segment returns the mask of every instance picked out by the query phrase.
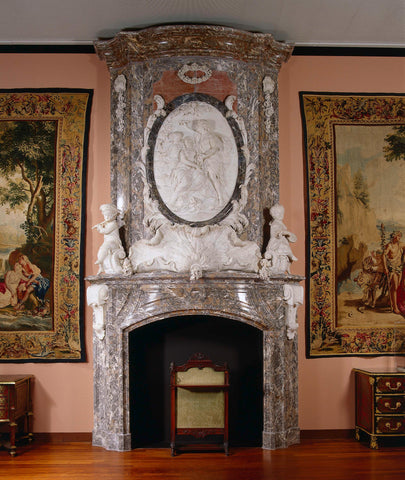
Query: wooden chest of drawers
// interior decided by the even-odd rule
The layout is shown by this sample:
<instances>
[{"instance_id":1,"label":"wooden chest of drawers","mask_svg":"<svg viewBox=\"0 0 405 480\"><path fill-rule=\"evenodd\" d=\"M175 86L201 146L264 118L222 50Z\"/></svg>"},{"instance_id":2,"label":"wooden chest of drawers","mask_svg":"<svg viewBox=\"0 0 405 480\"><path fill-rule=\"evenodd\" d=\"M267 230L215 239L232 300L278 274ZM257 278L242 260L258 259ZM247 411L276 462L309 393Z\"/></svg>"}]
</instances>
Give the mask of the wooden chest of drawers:
<instances>
[{"instance_id":1,"label":"wooden chest of drawers","mask_svg":"<svg viewBox=\"0 0 405 480\"><path fill-rule=\"evenodd\" d=\"M405 373L399 372L394 369L380 370L367 370L355 369L356 411L356 437L359 441L361 430L370 436L370 448L378 448L378 438L405 436Z\"/></svg>"},{"instance_id":2,"label":"wooden chest of drawers","mask_svg":"<svg viewBox=\"0 0 405 480\"><path fill-rule=\"evenodd\" d=\"M9 452L13 457L16 453L16 437L22 422L23 431L30 442L32 439L32 427L31 423L32 415L31 388L31 383L34 377L31 375L0 375L0 426L4 425L8 428L10 447Z\"/></svg>"}]
</instances>

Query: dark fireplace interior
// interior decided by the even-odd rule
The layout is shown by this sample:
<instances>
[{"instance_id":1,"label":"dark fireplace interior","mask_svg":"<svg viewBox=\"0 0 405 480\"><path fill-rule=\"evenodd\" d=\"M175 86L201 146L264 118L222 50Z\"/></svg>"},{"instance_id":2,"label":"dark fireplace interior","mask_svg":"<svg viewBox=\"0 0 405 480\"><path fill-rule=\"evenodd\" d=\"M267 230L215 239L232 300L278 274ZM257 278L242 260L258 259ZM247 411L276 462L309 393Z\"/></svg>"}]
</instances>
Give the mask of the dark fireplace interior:
<instances>
[{"instance_id":1,"label":"dark fireplace interior","mask_svg":"<svg viewBox=\"0 0 405 480\"><path fill-rule=\"evenodd\" d=\"M172 360L177 364L184 364L193 353L201 352L217 363L227 362L230 369L229 418L230 446L261 446L263 426L263 335L261 330L237 321L222 317L192 315L174 317L137 328L131 332L129 338L130 407L131 419L132 447L168 447L170 436L170 382L169 367Z\"/></svg>"}]
</instances>

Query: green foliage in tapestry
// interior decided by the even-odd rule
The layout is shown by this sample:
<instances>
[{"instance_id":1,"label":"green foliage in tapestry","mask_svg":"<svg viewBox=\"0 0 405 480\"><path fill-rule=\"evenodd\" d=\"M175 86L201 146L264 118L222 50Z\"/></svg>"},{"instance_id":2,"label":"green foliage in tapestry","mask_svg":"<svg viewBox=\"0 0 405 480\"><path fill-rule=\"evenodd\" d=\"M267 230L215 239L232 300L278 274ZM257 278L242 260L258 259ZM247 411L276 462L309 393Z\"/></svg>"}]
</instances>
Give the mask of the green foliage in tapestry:
<instances>
[{"instance_id":1,"label":"green foliage in tapestry","mask_svg":"<svg viewBox=\"0 0 405 480\"><path fill-rule=\"evenodd\" d=\"M384 140L388 143L384 148L385 159L390 162L397 160L405 160L405 125L393 126L394 133L386 136Z\"/></svg>"},{"instance_id":2,"label":"green foliage in tapestry","mask_svg":"<svg viewBox=\"0 0 405 480\"><path fill-rule=\"evenodd\" d=\"M45 272L50 273L52 264L53 237L55 158L57 135L57 121L5 121L0 123L0 176L8 180L0 185L0 205L7 206L11 214L14 209L18 209L24 212L25 220L21 225L26 237L26 243L19 249Z\"/></svg>"},{"instance_id":3,"label":"green foliage in tapestry","mask_svg":"<svg viewBox=\"0 0 405 480\"><path fill-rule=\"evenodd\" d=\"M26 214L26 220L22 226L27 236L27 243L38 243L45 237L51 234L52 224L54 213L54 170L55 148L57 132L57 121L17 121L0 123L0 173L9 180L7 186L0 187L0 205L8 205L11 209L23 206Z\"/></svg>"},{"instance_id":4,"label":"green foliage in tapestry","mask_svg":"<svg viewBox=\"0 0 405 480\"><path fill-rule=\"evenodd\" d=\"M367 209L369 206L369 201L370 203L369 195L367 187L367 184L361 171L359 169L354 176L353 181L353 188L354 186L353 192L356 199L359 200Z\"/></svg>"}]
</instances>

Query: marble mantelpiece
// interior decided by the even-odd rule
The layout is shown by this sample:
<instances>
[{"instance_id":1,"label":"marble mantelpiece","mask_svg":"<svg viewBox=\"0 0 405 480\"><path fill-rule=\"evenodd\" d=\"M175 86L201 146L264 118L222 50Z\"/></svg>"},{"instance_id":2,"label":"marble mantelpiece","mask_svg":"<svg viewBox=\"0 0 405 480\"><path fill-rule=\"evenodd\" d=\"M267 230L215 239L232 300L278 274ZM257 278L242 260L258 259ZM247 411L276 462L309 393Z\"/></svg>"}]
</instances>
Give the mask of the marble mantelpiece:
<instances>
[{"instance_id":1,"label":"marble mantelpiece","mask_svg":"<svg viewBox=\"0 0 405 480\"><path fill-rule=\"evenodd\" d=\"M130 333L147 324L181 316L197 315L227 318L253 326L263 332L263 448L273 449L286 447L299 441L297 391L297 336L296 309L302 302L301 278L287 273L259 275L261 256L266 247L267 211L279 201L278 112L278 71L292 53L292 46L275 41L272 35L247 32L225 27L205 25L172 25L118 33L113 39L95 42L96 52L108 65L111 77L111 201L123 214L124 246L134 274L100 275L89 278L88 302L94 309L94 419L93 444L112 450L129 450L131 446L128 357ZM234 165L234 174L227 172L224 184L225 200L207 216L196 216L183 211L186 201L179 206L157 168L171 158L168 148L170 132L177 134L190 119L215 123L214 133L221 136L225 144L235 142L233 153L225 159L227 148L222 150L224 165ZM188 152L197 152L195 144L202 144L195 133L188 133L195 143ZM166 119L177 112L171 123ZM192 264L194 253L198 261Z\"/></svg>"},{"instance_id":2,"label":"marble mantelpiece","mask_svg":"<svg viewBox=\"0 0 405 480\"><path fill-rule=\"evenodd\" d=\"M107 449L120 451L131 449L129 398L129 366L128 357L129 334L134 330L149 323L177 316L194 315L205 315L229 318L255 327L263 331L263 376L264 380L263 447L269 449L283 448L299 442L297 371L297 335L289 335L288 317L290 308L295 308L303 301L298 298L298 302L288 302L290 289L302 289L298 285L302 277L291 275L280 275L263 282L257 274L229 273L209 274L196 281L190 281L187 275L163 273L139 274L125 278L110 275L89 277L92 286L109 293L100 301L103 311L105 336L100 335L100 324L94 334L94 421L93 444Z\"/></svg>"}]
</instances>

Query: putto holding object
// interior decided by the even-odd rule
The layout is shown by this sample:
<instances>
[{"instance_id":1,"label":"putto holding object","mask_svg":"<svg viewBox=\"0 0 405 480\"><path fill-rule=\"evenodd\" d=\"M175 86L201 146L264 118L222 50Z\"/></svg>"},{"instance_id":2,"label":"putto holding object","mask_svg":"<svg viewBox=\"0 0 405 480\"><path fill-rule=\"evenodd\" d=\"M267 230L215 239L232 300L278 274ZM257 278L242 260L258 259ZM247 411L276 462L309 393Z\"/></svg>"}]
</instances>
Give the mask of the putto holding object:
<instances>
[{"instance_id":1,"label":"putto holding object","mask_svg":"<svg viewBox=\"0 0 405 480\"><path fill-rule=\"evenodd\" d=\"M100 210L104 217L104 221L94 226L93 229L97 229L100 233L104 235L104 241L98 252L96 264L99 265L98 275L103 273L108 274L121 274L126 273L126 254L121 242L119 234L119 218L120 212L113 204L105 204L100 206Z\"/></svg>"},{"instance_id":2,"label":"putto holding object","mask_svg":"<svg viewBox=\"0 0 405 480\"><path fill-rule=\"evenodd\" d=\"M272 273L290 273L290 266L292 262L297 260L291 249L290 244L296 242L297 238L296 235L289 231L283 222L284 214L284 208L281 204L276 204L269 210L273 220L270 225L270 239L265 252L264 258L261 262L260 274L262 278L267 278Z\"/></svg>"}]
</instances>

